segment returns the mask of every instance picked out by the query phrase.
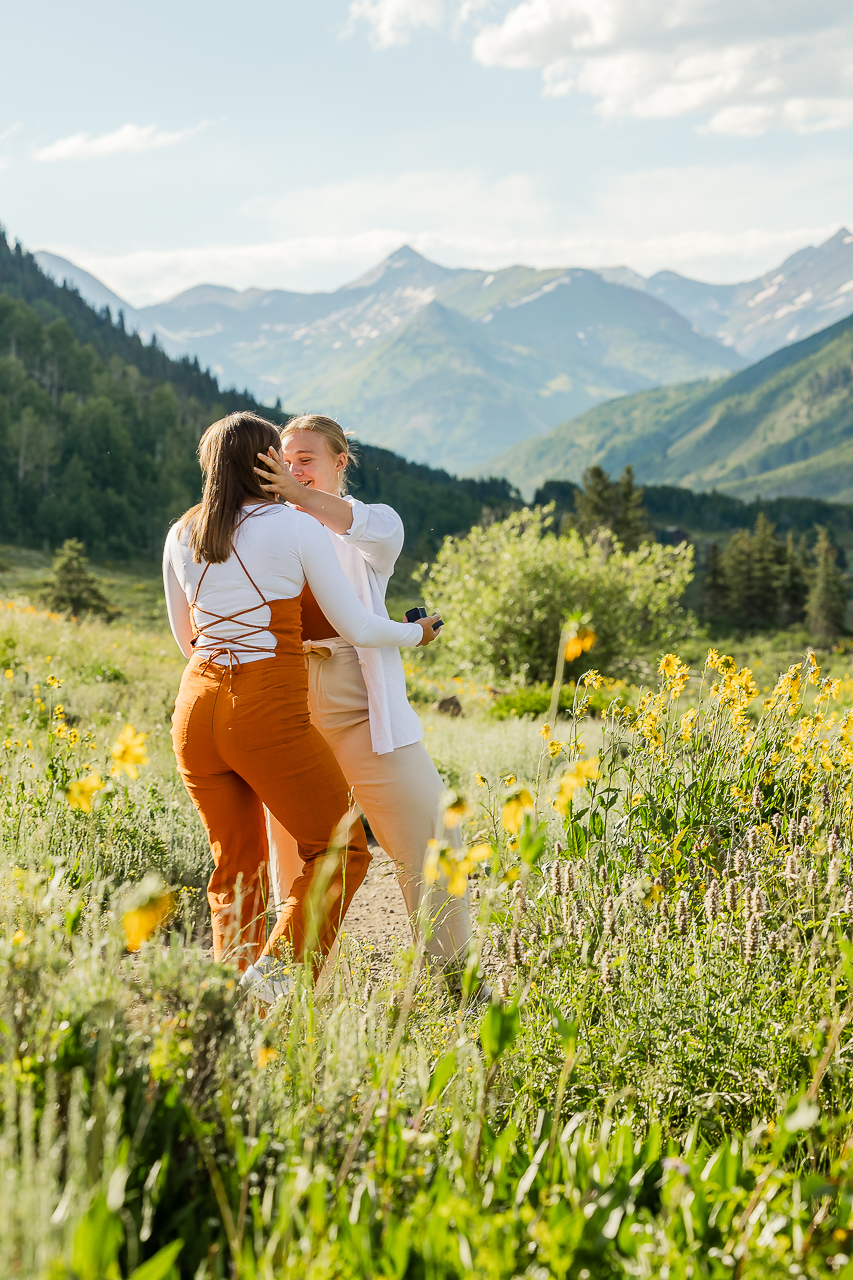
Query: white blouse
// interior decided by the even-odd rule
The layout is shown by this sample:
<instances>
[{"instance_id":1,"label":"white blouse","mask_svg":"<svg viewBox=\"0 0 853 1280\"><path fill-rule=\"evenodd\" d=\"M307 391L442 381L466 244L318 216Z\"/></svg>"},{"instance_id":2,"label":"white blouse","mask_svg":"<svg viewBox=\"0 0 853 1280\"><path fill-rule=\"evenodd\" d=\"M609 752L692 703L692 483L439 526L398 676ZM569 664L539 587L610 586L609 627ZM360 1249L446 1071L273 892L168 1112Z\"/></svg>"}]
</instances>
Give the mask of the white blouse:
<instances>
[{"instance_id":1,"label":"white blouse","mask_svg":"<svg viewBox=\"0 0 853 1280\"><path fill-rule=\"evenodd\" d=\"M374 652L378 646L415 646L423 639L423 629L415 623L397 623L364 603L348 581L324 528L312 516L281 504L262 505L238 528L233 545L266 600L298 598L307 581L322 611L343 638L365 653ZM163 568L167 608L172 632L184 656L228 647L241 662L258 661L267 655L252 651L256 647L273 651L277 642L272 632L254 629L269 624L270 614L235 556L208 567L196 609L196 618L204 630L193 648L190 605L206 565L194 562L186 528L180 534L174 525L165 542ZM206 620L241 614L236 622L219 622L205 628ZM397 648L383 650L393 652L404 675ZM253 648L241 649L241 638Z\"/></svg>"},{"instance_id":2,"label":"white blouse","mask_svg":"<svg viewBox=\"0 0 853 1280\"><path fill-rule=\"evenodd\" d=\"M404 530L401 518L391 507L383 504L368 505L350 497L353 514L352 524L347 533L339 535L325 529L337 553L338 559L364 608L378 618L389 619L385 598L388 583L403 545ZM398 647L366 648L354 640L368 694L370 734L374 753L384 754L422 740L423 730L419 718L408 702L404 669ZM340 630L331 615L321 604L328 619Z\"/></svg>"}]
</instances>

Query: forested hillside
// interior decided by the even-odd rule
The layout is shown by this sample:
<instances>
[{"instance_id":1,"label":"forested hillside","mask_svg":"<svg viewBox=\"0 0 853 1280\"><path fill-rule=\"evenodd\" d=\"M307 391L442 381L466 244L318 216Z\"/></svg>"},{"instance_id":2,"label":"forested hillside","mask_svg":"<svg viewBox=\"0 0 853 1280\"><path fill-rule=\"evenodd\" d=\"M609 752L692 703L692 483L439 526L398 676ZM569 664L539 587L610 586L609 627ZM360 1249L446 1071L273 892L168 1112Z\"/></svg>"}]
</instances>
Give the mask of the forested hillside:
<instances>
[{"instance_id":1,"label":"forested hillside","mask_svg":"<svg viewBox=\"0 0 853 1280\"><path fill-rule=\"evenodd\" d=\"M602 404L544 436L517 446L487 465L529 492L549 478L579 479L585 469L595 463L612 473L632 464L640 482L667 483L698 489L716 488L746 498L791 495L849 501L853 498L853 318L848 318L727 378L653 389Z\"/></svg>"},{"instance_id":2,"label":"forested hillside","mask_svg":"<svg viewBox=\"0 0 853 1280\"><path fill-rule=\"evenodd\" d=\"M200 434L211 420L237 408L253 408L284 422L287 416L259 405L247 392L223 391L195 359L172 360L155 345L147 345L87 305L75 290L57 285L43 274L32 256L9 245L0 231L0 541L49 549L69 537L79 537L96 557L158 556L169 523L199 496L200 480L195 451ZM486 506L502 509L515 500L508 481L459 480L432 468L410 464L387 450L364 446L352 489L371 500L390 502L405 519L409 555L430 555L446 534L468 529Z\"/></svg>"},{"instance_id":3,"label":"forested hillside","mask_svg":"<svg viewBox=\"0 0 853 1280\"><path fill-rule=\"evenodd\" d=\"M649 526L659 540L674 541L682 536L711 535L723 539L733 531L752 528L761 514L784 536L788 533L807 534L813 539L816 526L821 525L830 530L834 541L840 549L853 551L853 505L836 503L814 498L780 497L747 502L716 490L700 491L669 485L645 485L641 491L643 508ZM556 518L575 514L579 486L568 480L548 480L534 492L533 505L554 504Z\"/></svg>"}]
</instances>

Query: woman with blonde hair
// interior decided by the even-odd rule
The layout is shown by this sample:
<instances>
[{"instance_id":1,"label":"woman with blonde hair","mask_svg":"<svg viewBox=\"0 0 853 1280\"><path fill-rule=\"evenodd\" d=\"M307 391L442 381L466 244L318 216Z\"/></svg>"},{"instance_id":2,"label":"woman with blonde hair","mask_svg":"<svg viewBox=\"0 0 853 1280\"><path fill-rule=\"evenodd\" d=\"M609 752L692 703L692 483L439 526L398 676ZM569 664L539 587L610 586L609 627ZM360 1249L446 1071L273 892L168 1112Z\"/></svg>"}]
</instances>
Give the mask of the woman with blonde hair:
<instances>
[{"instance_id":1,"label":"woman with blonde hair","mask_svg":"<svg viewBox=\"0 0 853 1280\"><path fill-rule=\"evenodd\" d=\"M360 822L348 828L349 788L328 746L309 719L307 677L303 656L300 598L306 583L339 634L366 652L376 646L424 644L434 638L436 617L402 625L365 610L344 574L324 532L312 517L268 498L254 471L256 456L279 445L278 427L253 413L234 413L208 427L198 449L204 477L203 499L169 531L164 551L164 583L172 633L188 661L176 700L172 732L179 773L207 829L214 866L208 887L215 957L234 959L261 997L271 1002L289 985L276 969L291 952L298 961L327 954L354 893L363 879L370 859ZM264 808L289 826L302 864L270 939L265 943L268 850Z\"/></svg>"},{"instance_id":2,"label":"woman with blonde hair","mask_svg":"<svg viewBox=\"0 0 853 1280\"><path fill-rule=\"evenodd\" d=\"M442 968L464 959L471 931L467 897L453 898L436 888L424 890L424 865L430 840L442 836L458 844L458 832L444 822L445 787L423 743L421 722L408 701L403 667L398 648L368 649L342 635L318 598L312 581L303 592L302 637L307 658L311 718L331 749L377 841L394 862L411 923L430 919L426 952ZM368 504L344 495L346 472L352 457L348 436L333 418L313 414L292 418L281 432L281 458L273 449L260 458L262 487L320 521L341 566L364 607L376 617L388 619L385 593L403 544L403 524L398 514L386 504ZM277 863L281 887L285 890L300 868L298 849L277 813L270 822L271 854Z\"/></svg>"}]
</instances>

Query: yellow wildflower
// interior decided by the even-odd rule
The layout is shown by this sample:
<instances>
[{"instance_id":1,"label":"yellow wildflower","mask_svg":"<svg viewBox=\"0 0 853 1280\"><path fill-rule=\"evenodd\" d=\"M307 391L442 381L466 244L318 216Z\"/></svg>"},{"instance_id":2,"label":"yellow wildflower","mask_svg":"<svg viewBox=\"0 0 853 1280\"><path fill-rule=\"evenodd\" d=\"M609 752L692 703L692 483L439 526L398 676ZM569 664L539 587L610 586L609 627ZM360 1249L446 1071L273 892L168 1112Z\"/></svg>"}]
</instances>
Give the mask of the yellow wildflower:
<instances>
[{"instance_id":1,"label":"yellow wildflower","mask_svg":"<svg viewBox=\"0 0 853 1280\"><path fill-rule=\"evenodd\" d=\"M126 724L112 748L111 754L114 762L111 771L111 776L117 776L124 772L131 778L136 779L139 775L138 766L148 764L148 758L143 744L147 737L147 733L136 733L132 725Z\"/></svg>"},{"instance_id":2,"label":"yellow wildflower","mask_svg":"<svg viewBox=\"0 0 853 1280\"><path fill-rule=\"evenodd\" d=\"M565 649L565 660L570 663L595 646L598 637L594 631L583 628L576 635L568 639Z\"/></svg>"},{"instance_id":3,"label":"yellow wildflower","mask_svg":"<svg viewBox=\"0 0 853 1280\"><path fill-rule=\"evenodd\" d=\"M478 786L483 787L487 785L487 779L483 775L479 773L475 773L475 781Z\"/></svg>"},{"instance_id":4,"label":"yellow wildflower","mask_svg":"<svg viewBox=\"0 0 853 1280\"><path fill-rule=\"evenodd\" d=\"M4 743L5 750L11 749L12 745L11 739L7 738Z\"/></svg>"},{"instance_id":5,"label":"yellow wildflower","mask_svg":"<svg viewBox=\"0 0 853 1280\"><path fill-rule=\"evenodd\" d=\"M709 649L706 661L706 666L715 669L719 661L719 652L714 648Z\"/></svg>"},{"instance_id":6,"label":"yellow wildflower","mask_svg":"<svg viewBox=\"0 0 853 1280\"><path fill-rule=\"evenodd\" d=\"M545 723L540 730L540 735L544 740L549 741L551 736L551 729L549 724Z\"/></svg>"},{"instance_id":7,"label":"yellow wildflower","mask_svg":"<svg viewBox=\"0 0 853 1280\"><path fill-rule=\"evenodd\" d=\"M664 677L672 699L677 698L683 690L689 677L690 669L680 658L673 654L665 654L661 660L659 667L659 671Z\"/></svg>"},{"instance_id":8,"label":"yellow wildflower","mask_svg":"<svg viewBox=\"0 0 853 1280\"><path fill-rule=\"evenodd\" d=\"M66 800L70 808L78 809L84 812L91 812L93 798L96 792L104 788L104 784L98 773L94 772L85 778L76 780L71 782L66 792Z\"/></svg>"},{"instance_id":9,"label":"yellow wildflower","mask_svg":"<svg viewBox=\"0 0 853 1280\"><path fill-rule=\"evenodd\" d=\"M257 1067L262 1070L278 1057L278 1052L272 1046L263 1046L259 1051L257 1057Z\"/></svg>"},{"instance_id":10,"label":"yellow wildflower","mask_svg":"<svg viewBox=\"0 0 853 1280\"><path fill-rule=\"evenodd\" d=\"M528 790L521 788L509 796L503 807L501 815L501 822L506 831L514 835L518 833L522 827L525 815L533 811L533 800Z\"/></svg>"},{"instance_id":11,"label":"yellow wildflower","mask_svg":"<svg viewBox=\"0 0 853 1280\"><path fill-rule=\"evenodd\" d=\"M464 798L455 795L451 793L450 800L445 809L444 821L447 828L454 828L458 826L460 820L468 811L468 805Z\"/></svg>"},{"instance_id":12,"label":"yellow wildflower","mask_svg":"<svg viewBox=\"0 0 853 1280\"><path fill-rule=\"evenodd\" d=\"M507 774L502 778L502 782L505 786L509 787L515 784L517 780L515 775L511 774Z\"/></svg>"},{"instance_id":13,"label":"yellow wildflower","mask_svg":"<svg viewBox=\"0 0 853 1280\"><path fill-rule=\"evenodd\" d=\"M572 769L565 774L561 780L559 792L554 802L554 806L564 817L567 812L574 793L576 789L586 786L588 781L597 779L600 775L597 760L576 761Z\"/></svg>"},{"instance_id":14,"label":"yellow wildflower","mask_svg":"<svg viewBox=\"0 0 853 1280\"><path fill-rule=\"evenodd\" d=\"M478 844L467 851L465 855L460 857L451 849L449 861L454 864L448 879L447 889L452 896L463 897L467 890L467 876L479 862L489 859L492 855L492 847L487 844Z\"/></svg>"},{"instance_id":15,"label":"yellow wildflower","mask_svg":"<svg viewBox=\"0 0 853 1280\"><path fill-rule=\"evenodd\" d=\"M79 742L79 733L77 729L72 728L68 733L68 740L70 744L75 745Z\"/></svg>"},{"instance_id":16,"label":"yellow wildflower","mask_svg":"<svg viewBox=\"0 0 853 1280\"><path fill-rule=\"evenodd\" d=\"M64 705L58 704L54 709L53 714L54 718L58 720L62 720L65 716L65 712Z\"/></svg>"},{"instance_id":17,"label":"yellow wildflower","mask_svg":"<svg viewBox=\"0 0 853 1280\"><path fill-rule=\"evenodd\" d=\"M592 670L585 673L583 677L583 683L588 687L596 689L602 686L603 679L597 670Z\"/></svg>"},{"instance_id":18,"label":"yellow wildflower","mask_svg":"<svg viewBox=\"0 0 853 1280\"><path fill-rule=\"evenodd\" d=\"M440 876L440 861L442 849L442 842L433 838L428 842L423 874L425 882L429 884L435 884Z\"/></svg>"},{"instance_id":19,"label":"yellow wildflower","mask_svg":"<svg viewBox=\"0 0 853 1280\"><path fill-rule=\"evenodd\" d=\"M436 884L443 875L447 883L447 890L452 896L463 897L467 889L467 877L476 864L491 857L493 849L487 843L474 846L463 854L445 843L435 840L429 841L427 857L424 868L424 878L428 884Z\"/></svg>"},{"instance_id":20,"label":"yellow wildflower","mask_svg":"<svg viewBox=\"0 0 853 1280\"><path fill-rule=\"evenodd\" d=\"M691 708L681 717L680 724L681 737L684 742L690 741L697 716L697 708Z\"/></svg>"},{"instance_id":21,"label":"yellow wildflower","mask_svg":"<svg viewBox=\"0 0 853 1280\"><path fill-rule=\"evenodd\" d=\"M548 757L552 759L559 755L566 745L564 741L554 739L549 742L547 750Z\"/></svg>"},{"instance_id":22,"label":"yellow wildflower","mask_svg":"<svg viewBox=\"0 0 853 1280\"><path fill-rule=\"evenodd\" d=\"M828 754L824 753L821 758L820 764L826 772L831 773L835 771L835 766Z\"/></svg>"},{"instance_id":23,"label":"yellow wildflower","mask_svg":"<svg viewBox=\"0 0 853 1280\"><path fill-rule=\"evenodd\" d=\"M14 677L14 673L12 669L6 669L4 673L6 680L12 681Z\"/></svg>"},{"instance_id":24,"label":"yellow wildflower","mask_svg":"<svg viewBox=\"0 0 853 1280\"><path fill-rule=\"evenodd\" d=\"M51 674L48 676L46 682L50 688L59 689L64 682L64 679L57 678Z\"/></svg>"},{"instance_id":25,"label":"yellow wildflower","mask_svg":"<svg viewBox=\"0 0 853 1280\"><path fill-rule=\"evenodd\" d=\"M171 914L174 908L174 896L170 893L165 893L124 914L122 922L126 938L127 951L138 951L142 945Z\"/></svg>"}]
</instances>

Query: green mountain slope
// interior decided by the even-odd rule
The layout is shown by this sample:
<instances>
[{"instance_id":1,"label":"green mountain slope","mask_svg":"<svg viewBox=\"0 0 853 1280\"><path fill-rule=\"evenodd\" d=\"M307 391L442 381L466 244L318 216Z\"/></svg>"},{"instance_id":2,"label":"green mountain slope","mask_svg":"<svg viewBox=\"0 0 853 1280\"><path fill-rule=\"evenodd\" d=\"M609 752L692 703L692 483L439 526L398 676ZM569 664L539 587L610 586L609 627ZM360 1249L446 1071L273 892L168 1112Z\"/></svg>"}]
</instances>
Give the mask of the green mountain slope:
<instances>
[{"instance_id":1,"label":"green mountain slope","mask_svg":"<svg viewBox=\"0 0 853 1280\"><path fill-rule=\"evenodd\" d=\"M664 302L585 270L535 270L517 265L494 273L440 267L405 246L358 280L331 293L302 295L279 290L236 291L204 286L137 313L137 320L155 330L168 351L197 351L222 378L250 385L257 395L279 398L289 406L336 411L364 441L391 445L409 457L453 470L481 466L488 455L544 430L606 398L662 383L728 372L744 364L738 353L700 332Z\"/></svg>"},{"instance_id":2,"label":"green mountain slope","mask_svg":"<svg viewBox=\"0 0 853 1280\"><path fill-rule=\"evenodd\" d=\"M474 304L475 296L454 285L457 308L432 300L360 358L295 386L292 403L315 407L322 405L354 425L362 439L392 445L406 456L459 471L475 469L492 453L549 429L560 420L606 398L660 382L673 382L703 372L723 372L737 357L698 333L671 309L637 291L605 284L594 272L567 272L504 306L496 306L478 320L462 313L461 304Z\"/></svg>"},{"instance_id":3,"label":"green mountain slope","mask_svg":"<svg viewBox=\"0 0 853 1280\"><path fill-rule=\"evenodd\" d=\"M682 277L674 272L662 271L637 285L687 317L700 331L714 335L753 361L799 339L805 338L853 312L853 235L844 227L821 245L804 247L756 280L735 284L708 284Z\"/></svg>"},{"instance_id":4,"label":"green mountain slope","mask_svg":"<svg viewBox=\"0 0 853 1280\"><path fill-rule=\"evenodd\" d=\"M220 390L215 378L190 360L173 361L155 346L147 346L83 302L76 291L56 285L20 247L10 249L0 229L0 541L49 548L72 536L81 538L94 556L159 555L169 522L199 497L200 478L195 450L202 431L212 420L233 409L250 408L271 415L248 394ZM481 516L484 507L503 509L516 500L508 481L459 480L445 472L413 464L385 450L364 445L352 488L368 500L388 502L401 512L406 526L408 556L430 556L446 534L465 530Z\"/></svg>"},{"instance_id":5,"label":"green mountain slope","mask_svg":"<svg viewBox=\"0 0 853 1280\"><path fill-rule=\"evenodd\" d=\"M300 387L297 403L315 407L322 405L348 422L358 423L360 437L396 449L408 457L462 471L472 469L484 456L548 429L554 416L580 411L591 402L585 392L559 388L550 391L547 400L538 394L551 375L551 368L533 352L519 353L511 344L494 341L483 326L433 301L388 340L350 368ZM618 385L611 385L610 394L618 393ZM551 407L550 421L544 406Z\"/></svg>"},{"instance_id":6,"label":"green mountain slope","mask_svg":"<svg viewBox=\"0 0 853 1280\"><path fill-rule=\"evenodd\" d=\"M853 318L848 318L726 379L655 389L600 405L549 434L515 447L489 463L486 468L509 477L527 493L549 478L579 479L585 468L596 462L612 473L631 463L641 481L679 484L698 489L716 488L739 497L797 495L853 501Z\"/></svg>"}]
</instances>

